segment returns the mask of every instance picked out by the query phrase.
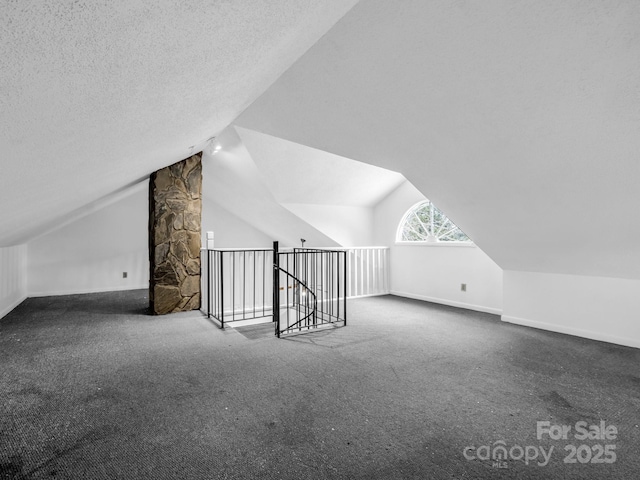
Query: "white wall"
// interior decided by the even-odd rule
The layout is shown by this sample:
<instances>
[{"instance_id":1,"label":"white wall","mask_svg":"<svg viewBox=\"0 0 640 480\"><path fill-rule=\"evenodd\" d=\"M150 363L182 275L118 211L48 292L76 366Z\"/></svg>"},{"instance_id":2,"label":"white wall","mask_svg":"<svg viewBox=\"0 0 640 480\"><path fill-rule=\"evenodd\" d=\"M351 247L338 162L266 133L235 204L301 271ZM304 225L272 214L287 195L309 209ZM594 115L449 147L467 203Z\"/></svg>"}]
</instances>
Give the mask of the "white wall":
<instances>
[{"instance_id":1,"label":"white wall","mask_svg":"<svg viewBox=\"0 0 640 480\"><path fill-rule=\"evenodd\" d=\"M479 247L431 246L394 246L391 252L391 294L496 314L502 314L502 271ZM466 292L461 291L462 283L466 284Z\"/></svg>"},{"instance_id":2,"label":"white wall","mask_svg":"<svg viewBox=\"0 0 640 480\"><path fill-rule=\"evenodd\" d=\"M333 240L342 247L371 246L373 242L373 209L366 207L331 205L291 204L282 204L289 210L297 216ZM319 247L324 245L306 245Z\"/></svg>"},{"instance_id":3,"label":"white wall","mask_svg":"<svg viewBox=\"0 0 640 480\"><path fill-rule=\"evenodd\" d=\"M0 248L0 318L4 317L27 297L27 245L19 245L17 246Z\"/></svg>"},{"instance_id":4,"label":"white wall","mask_svg":"<svg viewBox=\"0 0 640 480\"><path fill-rule=\"evenodd\" d=\"M202 212L202 222L203 246L206 246L206 231L213 231L215 239L214 244L215 248L271 248L274 240L262 231L254 227L215 202L206 197L203 197Z\"/></svg>"},{"instance_id":5,"label":"white wall","mask_svg":"<svg viewBox=\"0 0 640 480\"><path fill-rule=\"evenodd\" d=\"M105 206L94 208L83 216L28 242L28 296L39 296L148 288L149 276L148 247L148 181L144 181L123 193L121 192L110 201L104 202ZM272 239L218 204L204 197L203 202L202 220L203 246L207 230L215 231L215 247L272 247ZM123 272L127 272L127 278L123 278Z\"/></svg>"},{"instance_id":6,"label":"white wall","mask_svg":"<svg viewBox=\"0 0 640 480\"><path fill-rule=\"evenodd\" d=\"M28 296L39 296L148 288L149 273L148 250L148 181L134 187L131 193L104 207L48 233L34 239L28 243ZM127 272L127 278L123 278L123 272Z\"/></svg>"},{"instance_id":7,"label":"white wall","mask_svg":"<svg viewBox=\"0 0 640 480\"><path fill-rule=\"evenodd\" d=\"M503 277L502 269L479 248L475 246L417 245L396 244L395 240L397 228L401 219L409 208L425 198L410 182L406 182L379 203L374 210L374 239L377 244L390 245L391 290L392 294L497 314L502 313ZM466 283L467 292L461 292L461 283Z\"/></svg>"},{"instance_id":8,"label":"white wall","mask_svg":"<svg viewBox=\"0 0 640 480\"><path fill-rule=\"evenodd\" d=\"M336 242L295 215L278 202L266 184L263 174L242 142L235 129L231 126L215 138L222 149L214 155L207 151L203 153L202 165L203 169L203 199L211 201L220 206L255 229L269 236L270 242L276 240L280 242L280 246L297 246L301 237L306 238L310 245L336 246Z\"/></svg>"},{"instance_id":9,"label":"white wall","mask_svg":"<svg viewBox=\"0 0 640 480\"><path fill-rule=\"evenodd\" d=\"M504 308L502 319L509 322L608 342L640 348L640 280L514 271L504 271Z\"/></svg>"}]
</instances>

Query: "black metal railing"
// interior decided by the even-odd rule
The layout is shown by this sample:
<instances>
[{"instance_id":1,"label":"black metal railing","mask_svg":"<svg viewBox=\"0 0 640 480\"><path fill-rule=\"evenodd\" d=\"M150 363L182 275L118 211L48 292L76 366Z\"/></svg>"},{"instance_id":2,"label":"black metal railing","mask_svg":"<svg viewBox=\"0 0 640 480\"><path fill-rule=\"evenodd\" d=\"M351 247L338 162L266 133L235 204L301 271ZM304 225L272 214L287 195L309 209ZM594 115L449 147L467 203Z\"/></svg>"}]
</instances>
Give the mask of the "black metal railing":
<instances>
[{"instance_id":1,"label":"black metal railing","mask_svg":"<svg viewBox=\"0 0 640 480\"><path fill-rule=\"evenodd\" d=\"M202 310L223 329L227 323L251 320L273 321L276 336L307 331L328 324L342 323L346 326L348 289L347 274L347 252L343 250L301 248L279 251L277 241L272 249L202 249Z\"/></svg>"},{"instance_id":2,"label":"black metal railing","mask_svg":"<svg viewBox=\"0 0 640 480\"><path fill-rule=\"evenodd\" d=\"M276 335L280 336L286 334L300 332L329 324L342 322L346 326L347 312L346 252L326 249L296 248L291 251L278 252L278 244L274 241L274 320L276 324Z\"/></svg>"},{"instance_id":3,"label":"black metal railing","mask_svg":"<svg viewBox=\"0 0 640 480\"><path fill-rule=\"evenodd\" d=\"M206 289L203 298L202 306L208 317L215 320L222 329L229 322L271 317L273 314L271 273L273 262L273 251L269 249L211 249L202 251L203 255L202 269L203 273L203 290Z\"/></svg>"}]
</instances>

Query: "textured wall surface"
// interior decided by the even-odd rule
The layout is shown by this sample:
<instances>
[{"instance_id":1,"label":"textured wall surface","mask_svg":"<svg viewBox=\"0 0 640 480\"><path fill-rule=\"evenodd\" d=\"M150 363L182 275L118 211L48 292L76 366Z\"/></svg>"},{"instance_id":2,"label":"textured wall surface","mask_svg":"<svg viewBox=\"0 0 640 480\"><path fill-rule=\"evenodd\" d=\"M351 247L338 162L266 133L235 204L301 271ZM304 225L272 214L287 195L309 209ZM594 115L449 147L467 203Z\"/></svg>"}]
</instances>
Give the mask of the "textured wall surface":
<instances>
[{"instance_id":1,"label":"textured wall surface","mask_svg":"<svg viewBox=\"0 0 640 480\"><path fill-rule=\"evenodd\" d=\"M202 194L202 175L201 152L154 173L150 176L149 207L150 308L153 314L163 314L198 309L200 305L200 261Z\"/></svg>"}]
</instances>

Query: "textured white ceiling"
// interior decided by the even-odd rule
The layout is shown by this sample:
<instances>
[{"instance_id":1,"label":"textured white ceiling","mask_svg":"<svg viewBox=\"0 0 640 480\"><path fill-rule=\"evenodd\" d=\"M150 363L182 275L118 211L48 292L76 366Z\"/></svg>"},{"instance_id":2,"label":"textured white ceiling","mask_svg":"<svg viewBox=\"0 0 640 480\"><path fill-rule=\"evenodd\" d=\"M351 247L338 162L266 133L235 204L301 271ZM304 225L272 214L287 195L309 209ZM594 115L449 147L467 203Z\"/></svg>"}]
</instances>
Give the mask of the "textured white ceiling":
<instances>
[{"instance_id":1,"label":"textured white ceiling","mask_svg":"<svg viewBox=\"0 0 640 480\"><path fill-rule=\"evenodd\" d=\"M54 2L0 2L0 246L26 241L44 227L60 221L70 212L149 175L152 171L180 160L203 147L207 138L221 131L344 14L356 0L235 0L229 3L194 0L185 2L129 0L58 0Z\"/></svg>"},{"instance_id":2,"label":"textured white ceiling","mask_svg":"<svg viewBox=\"0 0 640 480\"><path fill-rule=\"evenodd\" d=\"M640 152L640 1L597 2L542 0L536 2L507 0L471 1L365 0L358 4L235 121L237 125L401 172L479 244L504 269L640 278Z\"/></svg>"}]
</instances>

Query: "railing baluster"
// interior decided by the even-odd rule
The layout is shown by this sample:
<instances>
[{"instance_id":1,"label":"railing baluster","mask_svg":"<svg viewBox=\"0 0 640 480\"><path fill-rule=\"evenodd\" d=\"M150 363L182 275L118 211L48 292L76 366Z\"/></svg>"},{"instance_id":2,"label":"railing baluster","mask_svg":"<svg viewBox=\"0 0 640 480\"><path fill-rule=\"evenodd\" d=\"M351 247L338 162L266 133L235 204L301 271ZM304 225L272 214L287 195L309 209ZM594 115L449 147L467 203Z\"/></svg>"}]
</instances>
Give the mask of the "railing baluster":
<instances>
[{"instance_id":1,"label":"railing baluster","mask_svg":"<svg viewBox=\"0 0 640 480\"><path fill-rule=\"evenodd\" d=\"M378 266L377 260L378 250L371 250L371 284L369 294L375 294L377 291L377 264Z\"/></svg>"}]
</instances>

